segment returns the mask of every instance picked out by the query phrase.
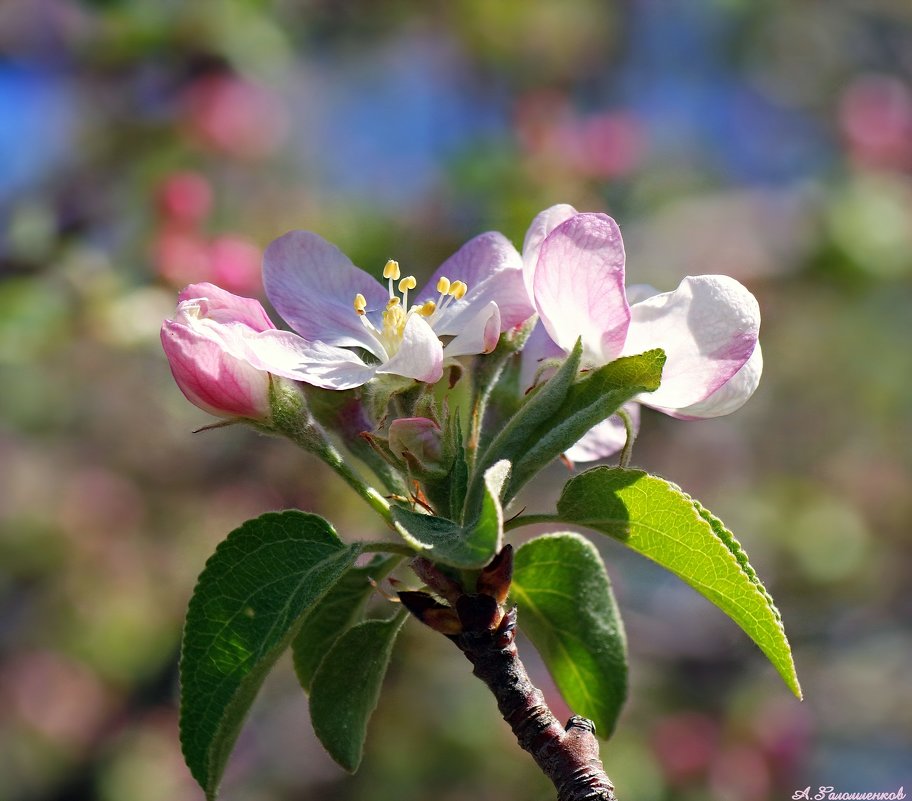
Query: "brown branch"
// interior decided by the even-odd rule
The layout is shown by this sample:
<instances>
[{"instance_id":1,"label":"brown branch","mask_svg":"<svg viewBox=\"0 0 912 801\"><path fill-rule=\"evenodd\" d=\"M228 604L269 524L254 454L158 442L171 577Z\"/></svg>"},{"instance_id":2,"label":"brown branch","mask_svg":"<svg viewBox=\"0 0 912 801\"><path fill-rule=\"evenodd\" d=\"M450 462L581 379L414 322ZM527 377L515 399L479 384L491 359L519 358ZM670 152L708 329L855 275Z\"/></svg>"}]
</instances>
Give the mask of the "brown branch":
<instances>
[{"instance_id":1,"label":"brown branch","mask_svg":"<svg viewBox=\"0 0 912 801\"><path fill-rule=\"evenodd\" d=\"M574 715L564 728L548 708L543 695L531 682L517 651L515 636L517 612L515 607L508 612L504 608L512 576L513 548L507 544L481 572L477 579L474 593L467 593L461 583L428 560L420 558L411 561L414 571L438 597L446 599L450 605L443 604L424 591L409 591L397 593L403 605L422 622L449 637L472 663L474 675L483 680L495 696L500 712L513 731L520 746L530 754L543 772L551 779L558 791L558 801L615 801L614 788L602 766L593 721Z\"/></svg>"},{"instance_id":2,"label":"brown branch","mask_svg":"<svg viewBox=\"0 0 912 801\"><path fill-rule=\"evenodd\" d=\"M473 673L486 684L495 696L500 712L513 731L520 746L530 754L543 772L551 779L558 791L558 801L616 801L613 785L604 771L592 722L579 716L572 717L563 727L546 704L543 694L531 682L519 656L513 636L516 615L513 609L494 631L466 632L450 637L473 665Z\"/></svg>"}]
</instances>

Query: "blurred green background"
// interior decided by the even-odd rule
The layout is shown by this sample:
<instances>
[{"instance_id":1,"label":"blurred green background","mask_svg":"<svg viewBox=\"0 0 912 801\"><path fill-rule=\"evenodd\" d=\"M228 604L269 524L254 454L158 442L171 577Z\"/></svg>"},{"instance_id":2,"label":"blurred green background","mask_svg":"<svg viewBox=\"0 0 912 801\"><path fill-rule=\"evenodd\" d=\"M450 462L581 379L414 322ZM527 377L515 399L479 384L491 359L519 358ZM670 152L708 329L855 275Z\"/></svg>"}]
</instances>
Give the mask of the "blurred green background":
<instances>
[{"instance_id":1,"label":"blurred green background","mask_svg":"<svg viewBox=\"0 0 912 801\"><path fill-rule=\"evenodd\" d=\"M614 215L625 234L630 279L670 290L684 274L727 273L747 284L761 301L766 369L759 391L742 411L715 421L683 424L647 411L633 461L682 485L723 518L742 542L783 613L807 700L795 701L751 642L716 609L676 579L611 542L600 541L627 624L633 696L603 756L624 800L745 801L786 798L809 784L858 791L912 789L912 205L912 7L907 0L625 2L520 0L440 2L1 0L0 22L0 799L20 801L195 801L202 798L180 759L175 706L180 625L194 580L216 543L244 519L270 509L297 507L328 515L345 538L377 536L376 523L337 479L293 446L236 429L190 434L210 420L179 395L158 344L158 329L185 283L209 279L240 294L258 295L262 247L290 228L314 229L375 273L390 256L424 276L470 235L499 228L518 243L535 212L557 201ZM288 661L269 679L240 740L223 785L225 801L552 798L554 793L513 740L468 664L444 638L410 623L398 649L358 776L344 776L316 744ZM554 498L567 470L556 464L525 497L532 511ZM529 667L561 714L567 713L527 643Z\"/></svg>"}]
</instances>

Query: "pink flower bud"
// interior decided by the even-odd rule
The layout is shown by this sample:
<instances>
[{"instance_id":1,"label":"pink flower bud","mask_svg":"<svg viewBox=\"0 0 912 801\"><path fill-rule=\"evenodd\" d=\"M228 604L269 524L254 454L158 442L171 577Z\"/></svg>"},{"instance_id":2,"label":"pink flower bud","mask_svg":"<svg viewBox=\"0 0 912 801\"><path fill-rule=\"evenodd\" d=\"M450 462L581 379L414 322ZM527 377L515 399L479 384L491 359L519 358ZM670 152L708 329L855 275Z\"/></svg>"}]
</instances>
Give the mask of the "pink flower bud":
<instances>
[{"instance_id":1,"label":"pink flower bud","mask_svg":"<svg viewBox=\"0 0 912 801\"><path fill-rule=\"evenodd\" d=\"M440 427L431 419L416 417L396 419L390 424L388 440L390 449L397 457L402 457L403 452L409 452L420 465L427 469L432 469L442 466L443 458L442 433Z\"/></svg>"},{"instance_id":2,"label":"pink flower bud","mask_svg":"<svg viewBox=\"0 0 912 801\"><path fill-rule=\"evenodd\" d=\"M253 366L248 359L250 340L260 333L274 328L261 304L255 300L236 296L213 285L204 283L189 286L180 293L177 311L173 319L165 320L161 330L162 344L176 382L188 400L203 410L220 417L266 420L270 418L270 374Z\"/></svg>"}]
</instances>

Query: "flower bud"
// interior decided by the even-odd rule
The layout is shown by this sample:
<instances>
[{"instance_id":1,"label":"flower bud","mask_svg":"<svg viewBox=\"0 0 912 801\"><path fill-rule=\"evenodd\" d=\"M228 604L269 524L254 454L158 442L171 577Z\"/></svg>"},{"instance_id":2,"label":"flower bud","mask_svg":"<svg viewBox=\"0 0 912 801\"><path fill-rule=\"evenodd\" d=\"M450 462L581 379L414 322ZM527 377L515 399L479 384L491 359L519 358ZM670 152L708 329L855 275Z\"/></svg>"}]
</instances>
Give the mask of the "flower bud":
<instances>
[{"instance_id":1,"label":"flower bud","mask_svg":"<svg viewBox=\"0 0 912 801\"><path fill-rule=\"evenodd\" d=\"M247 357L249 339L264 331L275 328L258 301L233 295L211 284L190 285L180 293L176 315L164 322L161 331L161 341L175 380L184 395L196 406L216 416L266 421L270 418L270 374L252 365Z\"/></svg>"},{"instance_id":2,"label":"flower bud","mask_svg":"<svg viewBox=\"0 0 912 801\"><path fill-rule=\"evenodd\" d=\"M389 448L395 456L418 464L423 471L430 473L445 470L442 432L438 424L428 418L415 417L395 419L389 426L388 440Z\"/></svg>"}]
</instances>

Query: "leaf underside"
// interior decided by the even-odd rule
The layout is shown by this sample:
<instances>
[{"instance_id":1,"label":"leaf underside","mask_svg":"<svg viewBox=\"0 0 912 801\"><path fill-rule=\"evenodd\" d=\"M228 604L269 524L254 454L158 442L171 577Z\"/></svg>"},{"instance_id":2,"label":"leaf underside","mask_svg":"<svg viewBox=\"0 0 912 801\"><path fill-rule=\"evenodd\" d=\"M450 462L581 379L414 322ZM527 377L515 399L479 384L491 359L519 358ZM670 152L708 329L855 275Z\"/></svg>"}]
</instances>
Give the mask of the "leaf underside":
<instances>
[{"instance_id":1,"label":"leaf underside","mask_svg":"<svg viewBox=\"0 0 912 801\"><path fill-rule=\"evenodd\" d=\"M598 551L587 539L576 533L558 533L535 538L522 546L516 551L511 596L519 608L518 624L537 648L563 696L573 711L592 720L600 737L607 738L613 731L627 694L627 671L626 638L609 579Z\"/></svg>"},{"instance_id":2,"label":"leaf underside","mask_svg":"<svg viewBox=\"0 0 912 801\"><path fill-rule=\"evenodd\" d=\"M406 610L401 610L389 620L366 620L354 626L339 637L321 662L313 678L310 701L310 713L315 733L334 760L349 772L356 771L361 761L369 720L378 703L382 684L396 638L407 616Z\"/></svg>"}]
</instances>

